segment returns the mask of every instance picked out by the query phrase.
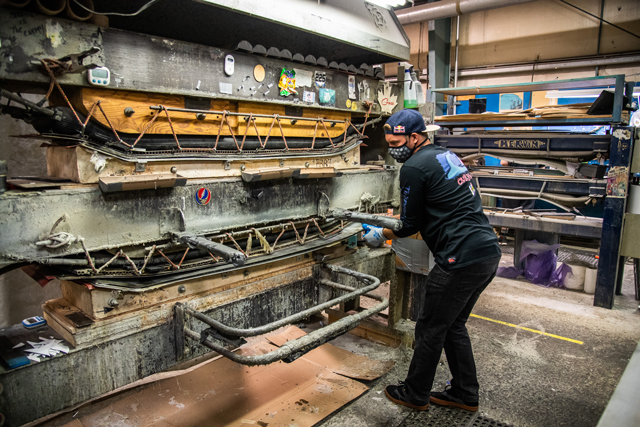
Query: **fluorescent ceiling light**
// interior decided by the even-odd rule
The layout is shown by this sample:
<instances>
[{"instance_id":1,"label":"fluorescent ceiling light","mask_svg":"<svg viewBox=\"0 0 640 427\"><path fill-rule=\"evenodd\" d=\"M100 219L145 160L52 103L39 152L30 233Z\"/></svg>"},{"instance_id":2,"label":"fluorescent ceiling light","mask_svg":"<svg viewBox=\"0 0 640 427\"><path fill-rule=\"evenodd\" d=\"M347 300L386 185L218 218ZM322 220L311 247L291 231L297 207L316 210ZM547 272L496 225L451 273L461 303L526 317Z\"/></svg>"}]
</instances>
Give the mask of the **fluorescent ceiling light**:
<instances>
[{"instance_id":1,"label":"fluorescent ceiling light","mask_svg":"<svg viewBox=\"0 0 640 427\"><path fill-rule=\"evenodd\" d=\"M402 6L406 4L406 0L366 0L367 2L372 3L385 8L389 9L393 7L397 7Z\"/></svg>"},{"instance_id":2,"label":"fluorescent ceiling light","mask_svg":"<svg viewBox=\"0 0 640 427\"><path fill-rule=\"evenodd\" d=\"M600 95L603 90L608 90L612 91L615 89L580 89L576 90L557 90L547 91L545 97L550 99L559 98L596 98ZM640 96L640 87L636 87L634 91L634 97Z\"/></svg>"}]
</instances>

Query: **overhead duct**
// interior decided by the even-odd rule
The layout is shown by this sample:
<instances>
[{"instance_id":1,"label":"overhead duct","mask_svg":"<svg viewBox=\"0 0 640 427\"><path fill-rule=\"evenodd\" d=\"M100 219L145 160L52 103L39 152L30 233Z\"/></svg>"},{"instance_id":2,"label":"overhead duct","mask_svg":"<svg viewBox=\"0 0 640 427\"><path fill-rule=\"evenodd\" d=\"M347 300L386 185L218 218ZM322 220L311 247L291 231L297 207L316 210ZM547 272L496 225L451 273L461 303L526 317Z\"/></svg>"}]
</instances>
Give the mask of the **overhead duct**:
<instances>
[{"instance_id":1,"label":"overhead duct","mask_svg":"<svg viewBox=\"0 0 640 427\"><path fill-rule=\"evenodd\" d=\"M420 6L397 10L396 15L402 25L425 21L440 19L469 14L476 12L499 8L512 5L531 2L536 0L511 0L507 2L500 0L444 0L426 4Z\"/></svg>"},{"instance_id":2,"label":"overhead duct","mask_svg":"<svg viewBox=\"0 0 640 427\"><path fill-rule=\"evenodd\" d=\"M581 68L616 65L621 64L640 63L640 55L626 55L624 56L618 56L602 58L572 59L542 63L519 64L505 65L504 66L496 65L489 67L482 67L463 69L459 70L458 77L483 76L492 74L530 73L534 71L551 71L560 69Z\"/></svg>"}]
</instances>

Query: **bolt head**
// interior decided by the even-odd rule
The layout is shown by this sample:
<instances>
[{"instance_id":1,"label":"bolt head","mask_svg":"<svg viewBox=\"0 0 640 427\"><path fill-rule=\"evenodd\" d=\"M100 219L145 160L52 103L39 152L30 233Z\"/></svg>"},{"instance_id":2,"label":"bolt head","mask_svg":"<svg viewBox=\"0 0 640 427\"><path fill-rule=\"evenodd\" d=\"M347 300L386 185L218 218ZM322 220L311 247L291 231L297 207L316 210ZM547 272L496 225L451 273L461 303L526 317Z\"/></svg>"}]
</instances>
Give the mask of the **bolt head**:
<instances>
[{"instance_id":1,"label":"bolt head","mask_svg":"<svg viewBox=\"0 0 640 427\"><path fill-rule=\"evenodd\" d=\"M246 166L245 165L241 165L240 168L241 171L245 171L246 170Z\"/></svg>"},{"instance_id":2,"label":"bolt head","mask_svg":"<svg viewBox=\"0 0 640 427\"><path fill-rule=\"evenodd\" d=\"M178 292L181 293L187 292L186 291L186 289L184 285L180 285L178 288Z\"/></svg>"},{"instance_id":3,"label":"bolt head","mask_svg":"<svg viewBox=\"0 0 640 427\"><path fill-rule=\"evenodd\" d=\"M175 174L176 172L177 174L177 167L173 166L175 167L171 167L170 172Z\"/></svg>"},{"instance_id":4,"label":"bolt head","mask_svg":"<svg viewBox=\"0 0 640 427\"><path fill-rule=\"evenodd\" d=\"M310 166L309 162L305 162L305 168L309 168Z\"/></svg>"}]
</instances>

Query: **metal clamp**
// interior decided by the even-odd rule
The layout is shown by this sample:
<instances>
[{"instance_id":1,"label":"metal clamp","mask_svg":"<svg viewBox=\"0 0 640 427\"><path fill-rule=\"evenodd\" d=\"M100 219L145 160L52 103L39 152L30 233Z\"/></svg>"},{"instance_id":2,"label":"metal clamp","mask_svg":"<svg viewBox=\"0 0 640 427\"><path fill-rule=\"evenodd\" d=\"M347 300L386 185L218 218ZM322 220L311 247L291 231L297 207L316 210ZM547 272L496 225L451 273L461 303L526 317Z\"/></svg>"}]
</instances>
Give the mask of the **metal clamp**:
<instances>
[{"instance_id":1,"label":"metal clamp","mask_svg":"<svg viewBox=\"0 0 640 427\"><path fill-rule=\"evenodd\" d=\"M97 47L94 47L90 49L76 54L71 54L58 59L58 61L65 63L69 63L68 70L66 73L81 73L89 69L93 69L99 66L95 64L84 65L83 62L85 58L94 54L98 53L101 49Z\"/></svg>"},{"instance_id":2,"label":"metal clamp","mask_svg":"<svg viewBox=\"0 0 640 427\"><path fill-rule=\"evenodd\" d=\"M319 280L320 284L349 293L274 322L255 328L241 329L228 326L180 303L176 304L178 311L202 321L225 337L248 337L260 335L273 331L283 326L297 322L323 310L361 295L380 301L376 306L341 319L332 324L297 339L289 341L276 350L265 354L248 356L238 355L207 338L203 340L201 334L184 327L184 335L200 342L207 347L238 363L251 366L268 364L281 360L288 363L292 362L308 352L358 326L361 321L387 308L389 303L386 298L368 293L379 287L380 282L378 278L341 267L332 265L325 267L334 272L351 276L368 285L361 288L354 288L324 279Z\"/></svg>"}]
</instances>

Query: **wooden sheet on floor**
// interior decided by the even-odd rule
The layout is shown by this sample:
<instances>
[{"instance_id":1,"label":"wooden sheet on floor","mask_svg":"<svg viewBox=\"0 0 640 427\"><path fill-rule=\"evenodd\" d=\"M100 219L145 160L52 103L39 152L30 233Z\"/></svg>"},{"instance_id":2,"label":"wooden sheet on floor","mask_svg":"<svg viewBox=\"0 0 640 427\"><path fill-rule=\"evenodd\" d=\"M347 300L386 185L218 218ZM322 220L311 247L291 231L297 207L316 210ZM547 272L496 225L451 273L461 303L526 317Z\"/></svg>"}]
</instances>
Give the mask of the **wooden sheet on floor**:
<instances>
[{"instance_id":1,"label":"wooden sheet on floor","mask_svg":"<svg viewBox=\"0 0 640 427\"><path fill-rule=\"evenodd\" d=\"M388 372L396 362L390 361L379 361L355 354L330 344L325 344L319 348L301 357L308 362L323 366L327 369L337 374L356 379L365 380L372 380L378 378ZM294 326L290 326L285 330L278 334L266 337L268 341L278 346L282 345L286 342L299 337L305 335L305 332Z\"/></svg>"},{"instance_id":2,"label":"wooden sheet on floor","mask_svg":"<svg viewBox=\"0 0 640 427\"><path fill-rule=\"evenodd\" d=\"M365 379L374 379L387 372L394 363L374 361L338 348L329 344L325 344L290 364L279 362L266 366L248 367L222 358L181 375L141 386L135 393L120 397L112 397L110 404L94 412L84 408L79 416L69 427L88 427L108 425L177 427L182 426L196 426L245 427L250 425L261 426L312 426L367 390L367 386L346 376ZM271 351L276 348L264 340L250 347L241 350L241 354L259 354ZM305 333L297 328L292 328L272 337L273 341L281 344Z\"/></svg>"}]
</instances>

